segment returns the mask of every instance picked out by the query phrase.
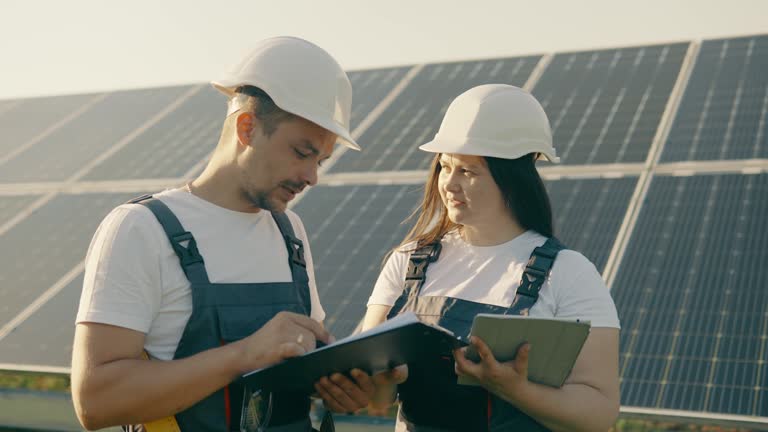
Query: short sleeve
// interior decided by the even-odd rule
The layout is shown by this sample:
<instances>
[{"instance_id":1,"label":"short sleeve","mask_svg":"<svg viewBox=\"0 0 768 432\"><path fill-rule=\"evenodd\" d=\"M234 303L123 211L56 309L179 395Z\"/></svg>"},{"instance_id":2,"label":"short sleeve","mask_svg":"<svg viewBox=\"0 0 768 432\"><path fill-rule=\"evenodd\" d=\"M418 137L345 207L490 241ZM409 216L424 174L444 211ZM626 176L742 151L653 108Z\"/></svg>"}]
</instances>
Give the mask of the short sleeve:
<instances>
[{"instance_id":1,"label":"short sleeve","mask_svg":"<svg viewBox=\"0 0 768 432\"><path fill-rule=\"evenodd\" d=\"M154 319L160 308L162 300L162 286L158 243L163 238L162 229L149 210L139 205L123 205L113 210L101 223L92 240L86 257L83 288L76 323L91 322L108 324L148 333Z\"/></svg>"},{"instance_id":2,"label":"short sleeve","mask_svg":"<svg viewBox=\"0 0 768 432\"><path fill-rule=\"evenodd\" d=\"M582 257L584 262L579 265L577 276L556 293L556 317L563 318L586 320L591 322L592 327L600 327L621 328L615 305L608 289L599 273L593 264L586 259Z\"/></svg>"},{"instance_id":3,"label":"short sleeve","mask_svg":"<svg viewBox=\"0 0 768 432\"><path fill-rule=\"evenodd\" d=\"M373 291L367 303L368 306L373 305L378 305L393 306L396 301L401 295L404 288L404 282L407 268L408 254L399 250L395 250L387 260L374 286Z\"/></svg>"}]
</instances>

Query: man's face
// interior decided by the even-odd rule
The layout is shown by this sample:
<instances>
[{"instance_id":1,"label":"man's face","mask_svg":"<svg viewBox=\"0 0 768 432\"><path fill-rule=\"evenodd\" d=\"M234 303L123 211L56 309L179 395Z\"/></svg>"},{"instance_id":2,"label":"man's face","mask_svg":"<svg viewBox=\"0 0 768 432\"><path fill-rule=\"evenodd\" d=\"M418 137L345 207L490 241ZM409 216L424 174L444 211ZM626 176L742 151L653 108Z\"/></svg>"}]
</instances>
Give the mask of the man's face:
<instances>
[{"instance_id":1,"label":"man's face","mask_svg":"<svg viewBox=\"0 0 768 432\"><path fill-rule=\"evenodd\" d=\"M250 138L250 143L238 157L241 180L240 184L243 197L256 208L280 212L285 211L289 202L307 186L311 186L317 184L317 170L321 163L331 156L337 136L317 125L302 118L297 118L281 121L270 137L264 135L257 119L254 120L254 127Z\"/></svg>"}]
</instances>

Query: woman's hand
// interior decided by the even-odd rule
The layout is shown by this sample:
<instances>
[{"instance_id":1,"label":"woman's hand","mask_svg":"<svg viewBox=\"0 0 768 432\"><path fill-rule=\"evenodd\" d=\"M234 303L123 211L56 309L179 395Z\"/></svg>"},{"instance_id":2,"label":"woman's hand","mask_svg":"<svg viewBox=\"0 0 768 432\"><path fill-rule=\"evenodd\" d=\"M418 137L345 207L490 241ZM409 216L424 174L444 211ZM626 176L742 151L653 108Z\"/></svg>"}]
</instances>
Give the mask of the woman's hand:
<instances>
[{"instance_id":1,"label":"woman's hand","mask_svg":"<svg viewBox=\"0 0 768 432\"><path fill-rule=\"evenodd\" d=\"M509 401L514 403L529 385L528 376L528 363L530 348L530 344L526 343L519 347L514 360L507 362L497 362L491 350L486 343L476 336L472 336L470 342L477 352L480 358L480 362L474 362L466 358L466 347L454 351L456 375L472 377L488 390Z\"/></svg>"}]
</instances>

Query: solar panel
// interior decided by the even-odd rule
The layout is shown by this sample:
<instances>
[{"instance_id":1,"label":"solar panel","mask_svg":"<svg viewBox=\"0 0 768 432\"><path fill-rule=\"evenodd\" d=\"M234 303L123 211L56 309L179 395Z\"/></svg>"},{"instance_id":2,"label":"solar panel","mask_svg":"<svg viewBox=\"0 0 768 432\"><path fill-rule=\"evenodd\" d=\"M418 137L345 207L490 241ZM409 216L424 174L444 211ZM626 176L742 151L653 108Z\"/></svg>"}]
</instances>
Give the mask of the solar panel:
<instances>
[{"instance_id":1,"label":"solar panel","mask_svg":"<svg viewBox=\"0 0 768 432\"><path fill-rule=\"evenodd\" d=\"M644 162L647 155L688 48L688 43L556 54L533 89L533 94L542 104L550 120L556 150L565 165Z\"/></svg>"},{"instance_id":2,"label":"solar panel","mask_svg":"<svg viewBox=\"0 0 768 432\"><path fill-rule=\"evenodd\" d=\"M4 131L0 137L0 158L31 140L51 126L62 120L82 106L99 95L74 95L68 96L48 97L8 101L5 107L0 104L0 130Z\"/></svg>"},{"instance_id":3,"label":"solar panel","mask_svg":"<svg viewBox=\"0 0 768 432\"><path fill-rule=\"evenodd\" d=\"M0 196L0 227L15 216L23 209L40 197L32 195L23 195L21 196Z\"/></svg>"},{"instance_id":4,"label":"solar panel","mask_svg":"<svg viewBox=\"0 0 768 432\"><path fill-rule=\"evenodd\" d=\"M353 93L353 103L351 117L351 125L354 130L365 118L389 93L403 78L413 66L405 66L403 67L397 67L355 71L347 72L352 85Z\"/></svg>"},{"instance_id":5,"label":"solar panel","mask_svg":"<svg viewBox=\"0 0 768 432\"><path fill-rule=\"evenodd\" d=\"M0 363L12 364L65 367L70 367L75 326L75 319L82 289L83 277L82 272L25 321L4 338L0 339Z\"/></svg>"},{"instance_id":6,"label":"solar panel","mask_svg":"<svg viewBox=\"0 0 768 432\"><path fill-rule=\"evenodd\" d=\"M703 42L694 68L661 158L663 162L675 161L768 158L768 131L765 126L768 121L768 35L740 38L712 40Z\"/></svg>"},{"instance_id":7,"label":"solar panel","mask_svg":"<svg viewBox=\"0 0 768 432\"><path fill-rule=\"evenodd\" d=\"M422 193L420 186L410 185L387 186L363 185L357 186L322 186L313 188L293 209L301 216L308 234L313 256L319 295L327 314L325 324L337 337L346 336L352 332L365 313L365 305L381 268L382 260L387 251L398 244L405 236L408 227L401 224L419 201Z\"/></svg>"},{"instance_id":8,"label":"solar panel","mask_svg":"<svg viewBox=\"0 0 768 432\"><path fill-rule=\"evenodd\" d=\"M5 324L30 304L36 298L84 259L91 238L98 224L113 207L129 199L134 195L124 194L85 194L83 195L60 195L33 213L17 225L3 234L0 244L0 326Z\"/></svg>"},{"instance_id":9,"label":"solar panel","mask_svg":"<svg viewBox=\"0 0 768 432\"><path fill-rule=\"evenodd\" d=\"M182 177L194 166L208 155L215 148L219 138L226 113L226 98L212 87L206 85L160 121L145 131L129 144L95 167L84 179L89 180L112 180L154 178L169 178Z\"/></svg>"},{"instance_id":10,"label":"solar panel","mask_svg":"<svg viewBox=\"0 0 768 432\"><path fill-rule=\"evenodd\" d=\"M615 179L570 179L545 182L549 193L553 214L553 220L555 228L555 236L559 239L570 249L579 251L593 262L599 272L603 271L615 241L620 226L623 220L637 181L636 177L624 177Z\"/></svg>"},{"instance_id":11,"label":"solar panel","mask_svg":"<svg viewBox=\"0 0 768 432\"><path fill-rule=\"evenodd\" d=\"M80 170L82 166L101 154L151 118L172 102L186 89L182 87L136 90L112 93L103 100L94 105L80 116L64 125L45 139L3 164L0 173L0 182L24 182L65 180Z\"/></svg>"},{"instance_id":12,"label":"solar panel","mask_svg":"<svg viewBox=\"0 0 768 432\"><path fill-rule=\"evenodd\" d=\"M0 100L0 116L1 116L6 112L10 110L13 107L21 103L22 99L3 99L5 100Z\"/></svg>"},{"instance_id":13,"label":"solar panel","mask_svg":"<svg viewBox=\"0 0 768 432\"><path fill-rule=\"evenodd\" d=\"M768 414L768 378L765 360L768 337L768 272L768 231L764 228L768 213L768 174L744 175L723 174L685 177L658 177L654 178L615 282L613 292L622 322L621 356L622 362L622 403L626 405L761 416Z\"/></svg>"},{"instance_id":14,"label":"solar panel","mask_svg":"<svg viewBox=\"0 0 768 432\"><path fill-rule=\"evenodd\" d=\"M417 146L432 139L438 129L444 113L452 100L464 91L481 84L494 83L503 83L523 86L539 60L540 56L516 57L454 63L431 64L423 68L393 102L358 140L364 151L344 153L329 172L382 171L426 169L431 156L418 150Z\"/></svg>"}]
</instances>

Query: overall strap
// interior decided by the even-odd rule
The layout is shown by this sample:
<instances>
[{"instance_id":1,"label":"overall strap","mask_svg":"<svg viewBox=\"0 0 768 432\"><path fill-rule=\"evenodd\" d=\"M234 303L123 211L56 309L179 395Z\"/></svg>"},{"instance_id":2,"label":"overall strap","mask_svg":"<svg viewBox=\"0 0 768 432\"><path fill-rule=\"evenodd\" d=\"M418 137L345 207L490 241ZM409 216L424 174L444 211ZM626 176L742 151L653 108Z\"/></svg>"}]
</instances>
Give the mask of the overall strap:
<instances>
[{"instance_id":1,"label":"overall strap","mask_svg":"<svg viewBox=\"0 0 768 432\"><path fill-rule=\"evenodd\" d=\"M304 254L303 242L296 237L291 223L288 217L285 213L271 212L272 216L278 227L285 241L287 249L289 253L289 264L291 267L298 266L306 268L306 264Z\"/></svg>"},{"instance_id":2,"label":"overall strap","mask_svg":"<svg viewBox=\"0 0 768 432\"><path fill-rule=\"evenodd\" d=\"M197 248L196 241L191 233L185 230L178 219L170 209L160 200L149 195L145 195L127 202L134 204L141 204L148 208L155 216L165 232L170 242L172 247L179 259L182 268L189 281L194 284L199 283L209 283L208 276L204 265L204 261Z\"/></svg>"},{"instance_id":3,"label":"overall strap","mask_svg":"<svg viewBox=\"0 0 768 432\"><path fill-rule=\"evenodd\" d=\"M421 246L412 252L409 258L408 268L406 273L403 292L392 307L389 315L391 317L399 313L409 300L414 301L418 297L426 279L426 272L430 264L438 260L442 247L440 240L436 242Z\"/></svg>"},{"instance_id":4,"label":"overall strap","mask_svg":"<svg viewBox=\"0 0 768 432\"><path fill-rule=\"evenodd\" d=\"M514 301L510 308L516 313L523 315L527 315L530 309L538 299L540 289L548 276L559 252L566 247L556 239L552 237L548 239L543 245L535 248L532 253L524 270Z\"/></svg>"},{"instance_id":5,"label":"overall strap","mask_svg":"<svg viewBox=\"0 0 768 432\"><path fill-rule=\"evenodd\" d=\"M310 316L312 307L309 289L309 280L307 272L303 243L300 239L296 237L292 224L286 213L282 212L271 212L273 218L284 239L288 254L289 268L291 269L292 279L294 283L302 283L303 286L299 287L299 292Z\"/></svg>"}]
</instances>

